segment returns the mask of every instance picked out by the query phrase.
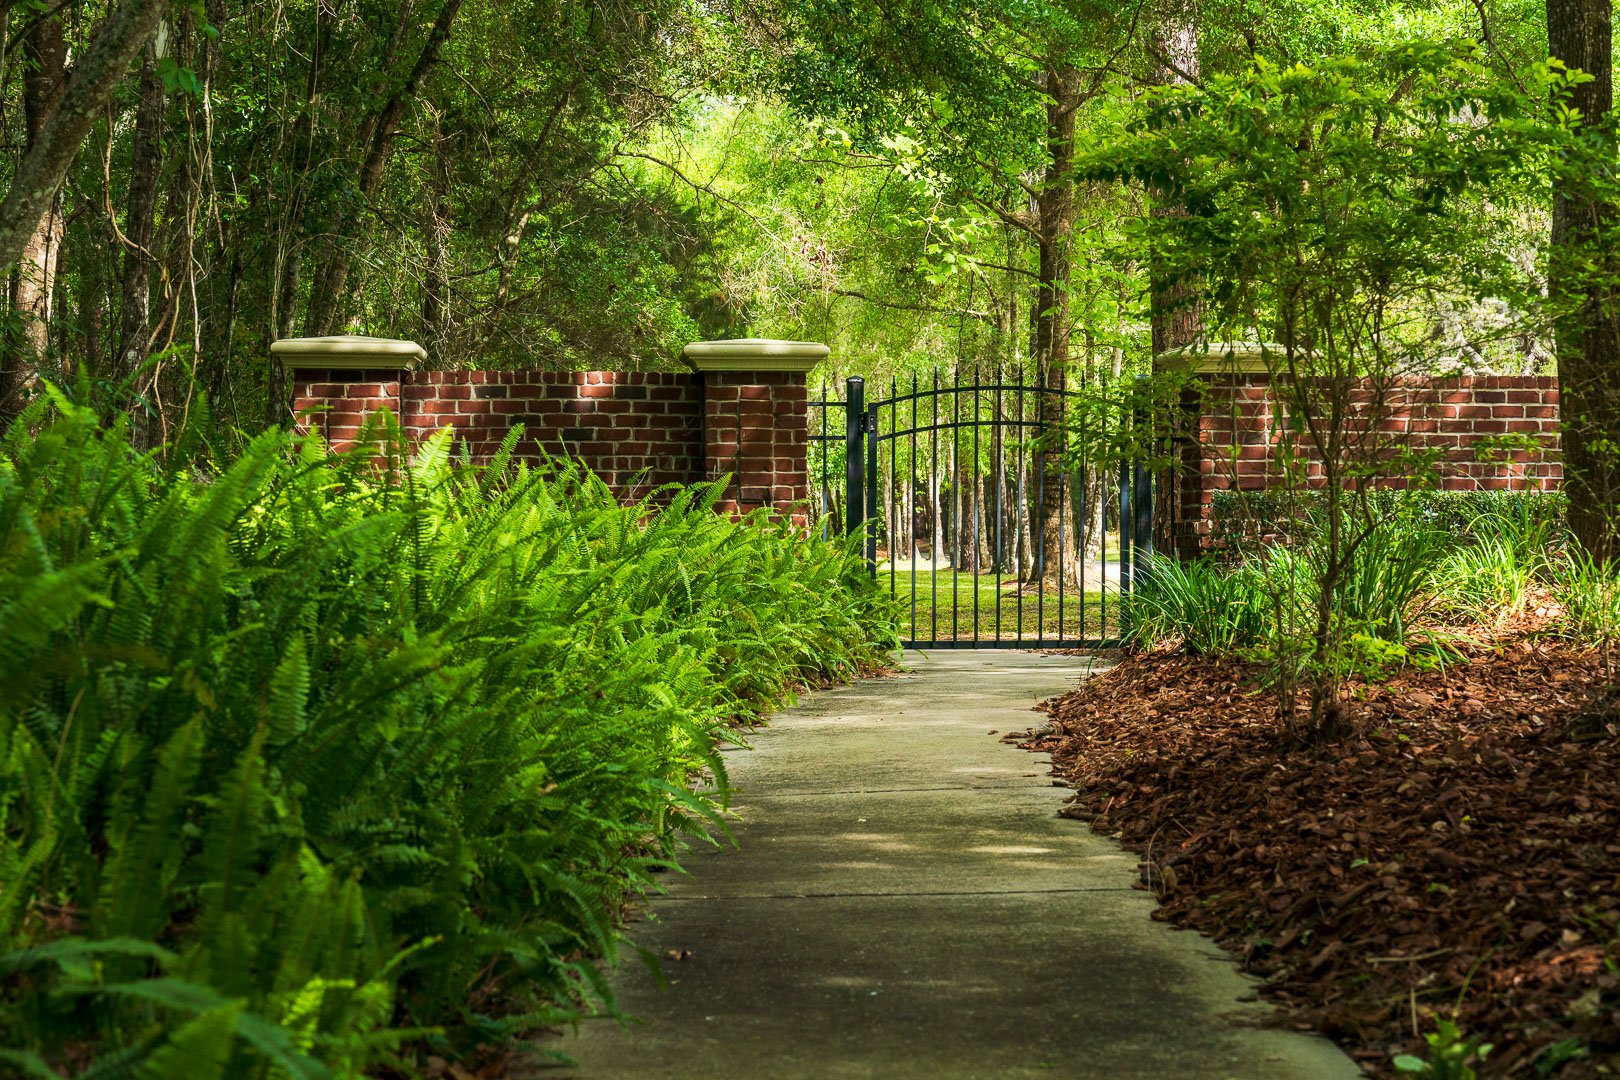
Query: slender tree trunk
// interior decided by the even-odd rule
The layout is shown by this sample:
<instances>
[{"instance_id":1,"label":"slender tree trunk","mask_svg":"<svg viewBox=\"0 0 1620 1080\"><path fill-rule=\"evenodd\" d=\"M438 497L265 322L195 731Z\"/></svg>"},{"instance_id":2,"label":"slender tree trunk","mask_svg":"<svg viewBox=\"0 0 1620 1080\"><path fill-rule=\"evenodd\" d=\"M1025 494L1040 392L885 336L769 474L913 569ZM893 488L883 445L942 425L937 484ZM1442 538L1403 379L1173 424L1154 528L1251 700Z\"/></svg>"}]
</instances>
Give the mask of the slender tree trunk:
<instances>
[{"instance_id":1,"label":"slender tree trunk","mask_svg":"<svg viewBox=\"0 0 1620 1080\"><path fill-rule=\"evenodd\" d=\"M423 274L422 335L430 355L442 355L449 335L451 322L449 287L449 240L453 230L450 215L452 183L445 147L447 136L441 117L435 128L431 181L424 186L425 221L427 256Z\"/></svg>"},{"instance_id":2,"label":"slender tree trunk","mask_svg":"<svg viewBox=\"0 0 1620 1080\"><path fill-rule=\"evenodd\" d=\"M133 376L148 357L151 334L151 269L154 259L151 251L162 158L162 130L166 103L163 84L157 73L158 58L165 47L161 31L146 55L141 70L126 215L123 231L129 245L124 253L121 287L122 300L117 375L121 379Z\"/></svg>"},{"instance_id":3,"label":"slender tree trunk","mask_svg":"<svg viewBox=\"0 0 1620 1080\"><path fill-rule=\"evenodd\" d=\"M948 554L942 510L942 474L937 461L931 461L928 480L931 545L930 562L932 567L937 568L942 557Z\"/></svg>"},{"instance_id":4,"label":"slender tree trunk","mask_svg":"<svg viewBox=\"0 0 1620 1080\"><path fill-rule=\"evenodd\" d=\"M1049 68L1044 79L1047 93L1047 159L1044 182L1037 197L1039 276L1032 316L1032 351L1038 383L1047 391L1038 395L1037 416L1043 441L1031 455L1037 505L1033 507L1031 578L1044 579L1068 572L1062 564L1062 508L1066 500L1066 478L1063 466L1062 426L1063 404L1058 392L1066 389L1069 360L1069 288L1071 277L1070 247L1075 217L1073 169L1076 120L1082 86L1080 73L1069 66Z\"/></svg>"},{"instance_id":5,"label":"slender tree trunk","mask_svg":"<svg viewBox=\"0 0 1620 1080\"><path fill-rule=\"evenodd\" d=\"M957 507L957 571L976 575L980 569L978 538L979 530L977 508L974 497L976 483L974 463L961 458L957 465L956 477L952 485Z\"/></svg>"},{"instance_id":6,"label":"slender tree trunk","mask_svg":"<svg viewBox=\"0 0 1620 1080\"><path fill-rule=\"evenodd\" d=\"M266 386L266 423L282 425L291 420L285 374L281 364L271 357L269 347L273 342L293 336L302 281L303 258L308 231L305 178L309 175L314 158L316 111L325 59L331 44L331 21L323 14L324 6L317 4L309 46L310 61L305 86L305 93L292 138L292 183L277 238L276 256L268 281L269 299L262 354L268 363Z\"/></svg>"},{"instance_id":7,"label":"slender tree trunk","mask_svg":"<svg viewBox=\"0 0 1620 1080\"><path fill-rule=\"evenodd\" d=\"M1107 487L1101 468L1096 479L1096 496L1095 503L1096 524L1103 573L1106 577L1107 527L1110 500L1106 496ZM1111 378L1115 383L1122 377L1124 358L1122 349L1117 347L1112 350ZM1119 554L1116 548L1116 559Z\"/></svg>"},{"instance_id":8,"label":"slender tree trunk","mask_svg":"<svg viewBox=\"0 0 1620 1080\"><path fill-rule=\"evenodd\" d=\"M1620 429L1620 254L1615 251L1615 231L1620 224L1616 206L1586 185L1584 177L1566 172L1555 178L1549 291L1554 300L1568 303L1557 319L1555 329L1562 429L1562 454L1571 533L1593 557L1608 563L1620 558L1620 449L1614 444ZM1593 77L1572 89L1572 104L1589 124L1610 139L1614 134L1611 41L1611 8L1609 0L1546 0L1550 55Z\"/></svg>"},{"instance_id":9,"label":"slender tree trunk","mask_svg":"<svg viewBox=\"0 0 1620 1080\"><path fill-rule=\"evenodd\" d=\"M99 270L93 265L89 253L76 248L73 254L74 267L68 277L75 281L77 323L82 342L79 351L84 365L90 372L99 373L104 370L104 304L106 293Z\"/></svg>"},{"instance_id":10,"label":"slender tree trunk","mask_svg":"<svg viewBox=\"0 0 1620 1080\"><path fill-rule=\"evenodd\" d=\"M884 539L891 565L895 564L898 558L898 548L897 525L894 501L895 481L895 473L892 460L887 467L882 468L880 478L880 497L882 501L882 513L884 524Z\"/></svg>"},{"instance_id":11,"label":"slender tree trunk","mask_svg":"<svg viewBox=\"0 0 1620 1080\"><path fill-rule=\"evenodd\" d=\"M1149 264L1150 317L1153 353L1155 360L1164 353L1195 343L1204 332L1203 308L1199 300L1198 282L1173 274L1160 265ZM1196 13L1189 7L1183 7L1163 17L1151 40L1159 61L1154 77L1162 85L1183 85L1200 75ZM1154 477L1152 545L1155 552L1180 554L1186 538L1177 536L1176 499L1183 468L1196 467L1196 453L1186 454L1186 462L1161 471ZM1185 216L1186 209L1156 191L1150 192L1151 216L1160 218ZM1173 423L1177 418L1156 416L1149 421L1157 425Z\"/></svg>"},{"instance_id":12,"label":"slender tree trunk","mask_svg":"<svg viewBox=\"0 0 1620 1080\"><path fill-rule=\"evenodd\" d=\"M1028 468L1024 455L1020 454L1015 456L1012 490L1013 502L1011 510L1014 522L1014 548L1016 575L1022 582L1032 578L1033 559L1030 552L1029 535L1029 523L1032 518L1028 485Z\"/></svg>"},{"instance_id":13,"label":"slender tree trunk","mask_svg":"<svg viewBox=\"0 0 1620 1080\"><path fill-rule=\"evenodd\" d=\"M49 333L61 247L65 231L60 190L53 190L43 213L26 237L11 280L10 303L19 328L15 339L4 344L5 357L0 366L6 376L0 394L9 400L30 394L49 351ZM52 14L36 26L24 43L25 66L23 85L25 154L33 150L62 98L66 83L66 47L60 15Z\"/></svg>"}]
</instances>

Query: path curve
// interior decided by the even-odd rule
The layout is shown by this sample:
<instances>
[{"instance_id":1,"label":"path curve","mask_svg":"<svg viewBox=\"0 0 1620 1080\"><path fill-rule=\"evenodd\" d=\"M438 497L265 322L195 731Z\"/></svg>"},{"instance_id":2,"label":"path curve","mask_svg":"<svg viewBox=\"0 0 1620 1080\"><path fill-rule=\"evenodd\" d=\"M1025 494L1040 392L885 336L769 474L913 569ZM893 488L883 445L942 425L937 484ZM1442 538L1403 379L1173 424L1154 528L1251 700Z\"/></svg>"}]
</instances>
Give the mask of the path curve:
<instances>
[{"instance_id":1,"label":"path curve","mask_svg":"<svg viewBox=\"0 0 1620 1080\"><path fill-rule=\"evenodd\" d=\"M1002 744L989 733L1023 729L1040 720L1030 707L1073 686L1092 665L1087 658L965 650L906 654L903 674L809 695L727 757L736 791L738 848L693 853L690 876L676 879L631 936L660 958L670 986L661 991L644 967L628 956L614 979L626 1009L645 1022L628 1028L597 1021L557 1044L580 1064L553 1074L586 1080L797 1080L803 1078L986 1080L1050 1077L1336 1080L1362 1075L1349 1059L1323 1039L1257 1026L1269 1010L1239 1001L1253 987L1209 941L1149 920L1153 899L1133 888L1137 859L1081 824L1055 815L1065 795L1047 776L1046 759Z\"/></svg>"}]
</instances>

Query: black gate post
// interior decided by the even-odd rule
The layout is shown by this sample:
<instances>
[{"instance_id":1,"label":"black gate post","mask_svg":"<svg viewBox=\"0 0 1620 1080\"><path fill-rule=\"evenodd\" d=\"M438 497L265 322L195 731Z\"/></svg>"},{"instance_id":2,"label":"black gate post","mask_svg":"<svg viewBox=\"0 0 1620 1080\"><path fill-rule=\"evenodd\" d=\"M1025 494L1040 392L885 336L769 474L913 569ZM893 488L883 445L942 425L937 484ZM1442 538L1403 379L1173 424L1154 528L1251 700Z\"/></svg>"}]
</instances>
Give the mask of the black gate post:
<instances>
[{"instance_id":1,"label":"black gate post","mask_svg":"<svg viewBox=\"0 0 1620 1080\"><path fill-rule=\"evenodd\" d=\"M1133 470L1130 460L1122 460L1119 464L1118 487L1119 511L1119 540L1118 544L1119 574L1119 586L1122 593L1130 590L1132 580L1132 556L1136 546L1132 532L1137 519L1132 504L1133 489Z\"/></svg>"},{"instance_id":2,"label":"black gate post","mask_svg":"<svg viewBox=\"0 0 1620 1080\"><path fill-rule=\"evenodd\" d=\"M877 573L877 552L878 530L885 526L878 513L879 479L879 457L878 434L879 406L877 402L868 407L865 422L865 430L867 438L865 459L866 517L867 524L866 557L870 574L875 580Z\"/></svg>"},{"instance_id":3,"label":"black gate post","mask_svg":"<svg viewBox=\"0 0 1620 1080\"><path fill-rule=\"evenodd\" d=\"M1153 481L1147 458L1154 448L1157 435L1150 404L1144 401L1139 405L1134 418L1136 459L1133 463L1132 500L1135 519L1133 526L1133 587L1138 574L1151 567L1153 551ZM1147 384L1149 377L1144 375L1137 378L1138 387Z\"/></svg>"},{"instance_id":4,"label":"black gate post","mask_svg":"<svg viewBox=\"0 0 1620 1080\"><path fill-rule=\"evenodd\" d=\"M1133 555L1133 587L1137 582L1137 577L1150 566L1153 553L1153 508L1152 475L1145 461L1139 458L1133 465L1133 479L1132 506L1135 516L1132 531Z\"/></svg>"},{"instance_id":5,"label":"black gate post","mask_svg":"<svg viewBox=\"0 0 1620 1080\"><path fill-rule=\"evenodd\" d=\"M862 438L866 413L863 378L855 376L846 381L846 436L845 440L846 458L845 481L846 536L853 536L864 528L867 497L866 487L865 442Z\"/></svg>"}]
</instances>

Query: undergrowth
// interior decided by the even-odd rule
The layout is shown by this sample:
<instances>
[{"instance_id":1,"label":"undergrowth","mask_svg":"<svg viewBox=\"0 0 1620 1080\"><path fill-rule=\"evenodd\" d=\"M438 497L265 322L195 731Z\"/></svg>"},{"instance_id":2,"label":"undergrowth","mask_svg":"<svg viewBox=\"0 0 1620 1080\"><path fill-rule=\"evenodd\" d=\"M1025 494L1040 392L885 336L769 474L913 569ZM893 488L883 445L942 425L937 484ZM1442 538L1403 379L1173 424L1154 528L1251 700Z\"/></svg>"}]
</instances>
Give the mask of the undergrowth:
<instances>
[{"instance_id":1,"label":"undergrowth","mask_svg":"<svg viewBox=\"0 0 1620 1080\"><path fill-rule=\"evenodd\" d=\"M192 438L153 454L135 451L123 420L107 425L54 391L9 429L0 461L0 892L0 1070L35 1076L325 1077L410 1069L417 1047L456 1056L611 1003L600 969L615 956L621 907L678 856L684 837L707 838L721 824L727 785L715 743L727 723L781 701L803 679L849 676L895 643L885 599L867 584L858 556L757 514L739 523L712 512L717 485L663 492L668 505L621 506L592 475L565 465L530 470L503 453L487 468L453 462L444 436L409 456L383 418L361 450L333 456L321 441L271 431L219 465Z\"/></svg>"},{"instance_id":2,"label":"undergrowth","mask_svg":"<svg viewBox=\"0 0 1620 1080\"><path fill-rule=\"evenodd\" d=\"M1613 570L1602 568L1568 546L1550 499L1538 497L1457 503L1445 528L1437 527L1429 501L1390 502L1387 513L1355 544L1332 599L1336 646L1330 658L1347 677L1383 679L1402 666L1444 664L1456 655L1457 625L1490 636L1552 593L1564 613L1557 625L1569 635L1601 645L1607 657L1620 633L1620 592ZM1140 646L1177 638L1187 652L1242 656L1260 661L1280 680L1299 677L1321 575L1320 525L1308 516L1290 525L1292 540L1233 547L1224 559L1212 557L1183 562L1167 558L1149 559L1130 599L1132 638Z\"/></svg>"}]
</instances>

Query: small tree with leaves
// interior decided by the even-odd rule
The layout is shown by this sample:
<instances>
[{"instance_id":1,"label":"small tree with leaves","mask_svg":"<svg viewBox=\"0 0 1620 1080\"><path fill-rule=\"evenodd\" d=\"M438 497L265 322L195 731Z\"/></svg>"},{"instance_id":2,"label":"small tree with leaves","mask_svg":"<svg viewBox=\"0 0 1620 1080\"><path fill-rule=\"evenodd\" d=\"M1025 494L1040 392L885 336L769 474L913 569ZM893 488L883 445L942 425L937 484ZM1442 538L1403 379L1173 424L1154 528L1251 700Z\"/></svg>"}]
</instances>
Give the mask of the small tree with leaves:
<instances>
[{"instance_id":1,"label":"small tree with leaves","mask_svg":"<svg viewBox=\"0 0 1620 1080\"><path fill-rule=\"evenodd\" d=\"M1311 505L1313 540L1303 548L1308 602L1303 634L1278 627L1279 707L1288 734L1306 741L1338 737L1349 728L1339 699L1358 644L1346 590L1359 555L1382 528L1370 492L1391 475L1418 487L1436 476L1435 456L1416 452L1395 422L1410 404L1408 375L1442 367L1430 316L1435 298L1505 298L1518 311L1530 312L1532 291L1496 226L1515 203L1529 197L1556 138L1542 99L1506 86L1488 70L1472 46L1416 42L1314 66L1280 67L1262 60L1240 73L1153 91L1123 117L1113 142L1091 153L1084 167L1096 177L1138 183L1185 208L1186 214L1143 217L1131 237L1138 250L1199 288L1194 295L1216 340L1272 342L1263 354L1271 378L1270 479L1295 506ZM1295 687L1302 680L1309 688L1308 717L1300 718Z\"/></svg>"}]
</instances>

